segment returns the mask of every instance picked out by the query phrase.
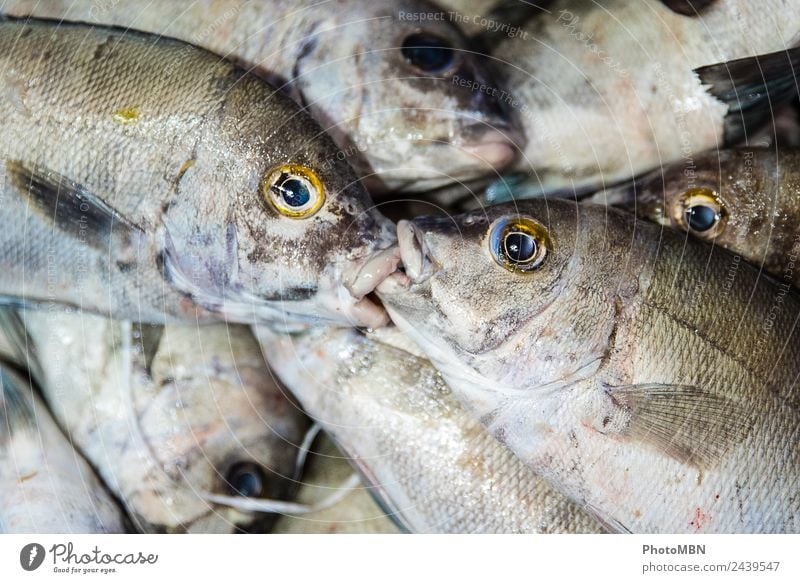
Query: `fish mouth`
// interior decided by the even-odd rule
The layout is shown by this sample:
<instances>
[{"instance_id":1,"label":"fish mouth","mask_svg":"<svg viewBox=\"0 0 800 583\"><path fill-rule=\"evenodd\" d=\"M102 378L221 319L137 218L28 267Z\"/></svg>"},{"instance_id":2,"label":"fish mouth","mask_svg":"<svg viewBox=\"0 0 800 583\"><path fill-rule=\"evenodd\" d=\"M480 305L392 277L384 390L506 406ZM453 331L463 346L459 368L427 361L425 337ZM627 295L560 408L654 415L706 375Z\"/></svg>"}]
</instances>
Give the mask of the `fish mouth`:
<instances>
[{"instance_id":1,"label":"fish mouth","mask_svg":"<svg viewBox=\"0 0 800 583\"><path fill-rule=\"evenodd\" d=\"M518 150L512 137L500 130L492 128L488 129L484 129L479 138L462 146L463 151L496 170L500 170L510 166L517 156Z\"/></svg>"},{"instance_id":2,"label":"fish mouth","mask_svg":"<svg viewBox=\"0 0 800 583\"><path fill-rule=\"evenodd\" d=\"M439 268L432 256L424 238L424 233L409 220L400 220L397 225L398 244L396 248L403 271L397 270L383 279L376 289L379 294L385 294L396 293L408 290L413 285L421 284L431 278Z\"/></svg>"},{"instance_id":3,"label":"fish mouth","mask_svg":"<svg viewBox=\"0 0 800 583\"><path fill-rule=\"evenodd\" d=\"M352 324L358 327L379 328L388 324L390 320L388 315L379 300L375 298L373 293L382 282L396 272L401 261L400 250L397 246L392 246L353 263L348 266L343 275L343 284L345 289L355 301L346 305L342 311L342 315Z\"/></svg>"}]
</instances>

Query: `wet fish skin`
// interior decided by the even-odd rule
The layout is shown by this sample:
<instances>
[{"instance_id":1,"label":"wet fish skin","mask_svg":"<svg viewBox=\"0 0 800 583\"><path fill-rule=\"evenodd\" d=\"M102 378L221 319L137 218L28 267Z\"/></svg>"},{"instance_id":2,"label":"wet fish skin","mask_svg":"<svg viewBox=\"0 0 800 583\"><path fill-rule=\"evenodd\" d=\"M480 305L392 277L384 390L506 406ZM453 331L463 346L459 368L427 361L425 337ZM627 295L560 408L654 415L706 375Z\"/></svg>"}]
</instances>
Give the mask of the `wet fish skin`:
<instances>
[{"instance_id":1,"label":"wet fish skin","mask_svg":"<svg viewBox=\"0 0 800 583\"><path fill-rule=\"evenodd\" d=\"M206 501L203 493L232 494L234 474L246 474L261 483L257 498L284 499L290 493L297 449L308 423L303 415L276 384L266 369L259 347L247 327L220 324L197 327L169 326L138 326L84 314L30 311L22 314L31 349L22 353L42 371L41 387L53 414L125 507L138 529L147 532L179 532L218 533L246 531L262 532L273 524L274 515L245 512Z\"/></svg>"},{"instance_id":2,"label":"wet fish skin","mask_svg":"<svg viewBox=\"0 0 800 583\"><path fill-rule=\"evenodd\" d=\"M340 157L348 160L375 192L402 190L424 191L450 182L476 179L510 163L522 136L510 126L508 113L490 95L460 91L453 77L495 85L486 62L475 55L456 26L447 20L420 20L417 16L441 12L438 7L423 0L288 1L250 2L243 0L181 0L155 5L134 0L99 4L91 0L38 2L6 1L1 9L13 16L31 16L114 25L178 38L232 58L260 74L307 109L333 137L340 149L329 154L331 165ZM456 63L442 71L427 72L407 63L400 49L407 38L420 33L442 39L456 49Z\"/></svg>"},{"instance_id":3,"label":"wet fish skin","mask_svg":"<svg viewBox=\"0 0 800 583\"><path fill-rule=\"evenodd\" d=\"M300 401L308 413L330 433L365 478L371 490L389 516L408 531L418 533L554 533L602 532L600 526L588 515L545 484L467 414L427 360L404 349L411 342L389 328L369 337L348 329L316 329L304 335L279 336L267 330L256 332L273 370Z\"/></svg>"},{"instance_id":4,"label":"wet fish skin","mask_svg":"<svg viewBox=\"0 0 800 583\"><path fill-rule=\"evenodd\" d=\"M701 67L794 47L800 32L800 13L785 0L777 0L754 4L738 1L717 1L706 7L699 16L683 16L655 0L631 3L624 0L585 2L581 0L558 0L547 4L548 12L527 22L524 28L527 37L502 38L491 54L506 63L501 81L516 101L528 142L514 169L531 174L531 183L541 192L591 192L662 165L726 143L727 104L711 95L694 70ZM769 114L771 104L766 99L751 111ZM761 76L756 65L753 75Z\"/></svg>"},{"instance_id":5,"label":"wet fish skin","mask_svg":"<svg viewBox=\"0 0 800 583\"><path fill-rule=\"evenodd\" d=\"M797 286L800 282L800 270L793 265L798 257L800 204L800 151L786 148L742 148L709 152L693 157L691 161L676 163L655 171L637 180L634 186L599 193L592 198L598 202L610 200L641 216L664 226L680 229L696 237L727 249L753 264L761 267L779 281ZM718 217L701 231L690 228L685 211L692 205L706 207Z\"/></svg>"},{"instance_id":6,"label":"wet fish skin","mask_svg":"<svg viewBox=\"0 0 800 583\"><path fill-rule=\"evenodd\" d=\"M237 322L272 321L278 324L319 321L378 326L385 317L380 309L344 288L355 284L369 257L394 241L393 225L377 212L345 161L328 159L338 150L317 124L268 84L212 54L177 41L131 32L81 25L6 20L0 23L0 113L5 121L0 150L3 208L0 212L3 274L0 280L0 296L21 298L28 303L60 302L105 315L151 323L224 319ZM289 164L305 165L320 179L326 199L315 215L303 219L289 218L271 206L262 191L273 169Z\"/></svg>"},{"instance_id":7,"label":"wet fish skin","mask_svg":"<svg viewBox=\"0 0 800 583\"><path fill-rule=\"evenodd\" d=\"M590 511L612 530L638 532L800 532L800 453L795 444L800 425L800 400L794 381L800 370L800 338L797 334L800 300L791 286L775 282L727 252L609 208L550 199L525 201L444 219L421 219L397 225L405 273L384 282L378 291L394 322L426 352L457 396L475 416L537 473ZM550 246L540 266L531 272L509 271L494 260L489 248L494 226L521 217L537 222L539 242Z\"/></svg>"},{"instance_id":8,"label":"wet fish skin","mask_svg":"<svg viewBox=\"0 0 800 583\"><path fill-rule=\"evenodd\" d=\"M0 533L35 534L125 533L125 520L121 511L89 465L73 447L59 428L27 379L4 364L0 368Z\"/></svg>"}]
</instances>

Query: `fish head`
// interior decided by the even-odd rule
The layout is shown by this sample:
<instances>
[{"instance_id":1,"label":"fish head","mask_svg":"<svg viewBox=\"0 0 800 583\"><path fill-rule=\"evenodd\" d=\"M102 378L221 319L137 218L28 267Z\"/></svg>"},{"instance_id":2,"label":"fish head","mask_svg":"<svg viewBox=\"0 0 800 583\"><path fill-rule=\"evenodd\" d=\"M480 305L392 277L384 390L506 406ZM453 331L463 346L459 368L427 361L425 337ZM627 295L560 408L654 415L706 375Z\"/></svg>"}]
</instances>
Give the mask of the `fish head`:
<instances>
[{"instance_id":1,"label":"fish head","mask_svg":"<svg viewBox=\"0 0 800 583\"><path fill-rule=\"evenodd\" d=\"M245 499L286 500L291 493L297 449L307 427L307 420L267 370L257 344L247 328L214 324L212 334L189 327L166 327L151 365L152 385L158 389L141 416L141 432L147 448L149 464L130 462L131 472L140 472L143 465L148 469L135 480L129 481L135 491L126 493L125 499L133 515L150 530L177 532L217 532L258 531L268 527L276 515L253 512L221 503L210 497L216 495Z\"/></svg>"},{"instance_id":2,"label":"fish head","mask_svg":"<svg viewBox=\"0 0 800 583\"><path fill-rule=\"evenodd\" d=\"M616 245L617 229L604 227L604 211L598 207L587 209L565 200L527 200L445 218L424 218L398 222L398 241L405 273L396 273L379 285L378 294L396 325L418 343L449 381L456 381L460 388L469 384L502 386L541 385L583 369L603 351L613 317L613 262L606 249Z\"/></svg>"},{"instance_id":3,"label":"fish head","mask_svg":"<svg viewBox=\"0 0 800 583\"><path fill-rule=\"evenodd\" d=\"M298 61L296 84L304 102L341 147L339 155L348 158L373 191L425 191L456 181L469 181L495 173L512 162L522 138L501 98L487 60L468 48L467 41L445 12L424 1L408 0L400 2L358 0L340 5L342 10L323 26L316 29Z\"/></svg>"},{"instance_id":4,"label":"fish head","mask_svg":"<svg viewBox=\"0 0 800 583\"><path fill-rule=\"evenodd\" d=\"M777 191L776 185L763 170L764 155L752 150L721 150L706 153L663 167L640 178L632 185L621 189L620 203L640 216L656 223L683 231L698 239L728 248L753 248L759 245L760 233L767 233L773 199ZM771 152L766 152L766 158L775 160Z\"/></svg>"},{"instance_id":5,"label":"fish head","mask_svg":"<svg viewBox=\"0 0 800 583\"><path fill-rule=\"evenodd\" d=\"M197 161L181 180L181 188L205 194L201 207L208 213L202 222L197 220L197 207L176 202L169 210L166 249L168 280L202 306L222 314L230 321L245 323L266 322L285 328L321 323L348 326L380 327L387 319L383 309L366 297L382 278L395 269L394 251L386 252L396 241L394 224L379 213L346 161L335 157L336 147L318 125L281 94L262 95L266 86L243 80L232 92L221 130L229 134L214 142L227 144L226 150L203 144L197 146Z\"/></svg>"}]
</instances>

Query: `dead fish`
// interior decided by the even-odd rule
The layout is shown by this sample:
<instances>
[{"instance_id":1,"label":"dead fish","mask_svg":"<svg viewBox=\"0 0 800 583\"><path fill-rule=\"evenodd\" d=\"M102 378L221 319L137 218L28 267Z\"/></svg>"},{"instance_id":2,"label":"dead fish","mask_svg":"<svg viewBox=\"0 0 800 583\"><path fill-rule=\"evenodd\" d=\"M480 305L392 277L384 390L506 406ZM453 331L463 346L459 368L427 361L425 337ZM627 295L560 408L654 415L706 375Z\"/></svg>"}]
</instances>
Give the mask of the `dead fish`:
<instances>
[{"instance_id":1,"label":"dead fish","mask_svg":"<svg viewBox=\"0 0 800 583\"><path fill-rule=\"evenodd\" d=\"M714 243L731 251L747 261L761 267L778 280L798 287L800 283L800 269L794 265L800 256L800 151L791 149L763 149L743 148L709 152L655 171L636 181L632 186L599 193L592 198L598 202L607 201L619 204L658 224L683 230L696 238Z\"/></svg>"},{"instance_id":2,"label":"dead fish","mask_svg":"<svg viewBox=\"0 0 800 583\"><path fill-rule=\"evenodd\" d=\"M612 0L558 0L548 3L543 13L525 22L525 37L496 36L491 55L503 64L499 98L518 114L528 140L515 168L530 175L531 190L538 193L591 192L700 151L739 143L748 133L770 119L772 108L796 93L793 71L800 65L797 51L785 52L797 42L800 31L800 12L783 0L772 0L755 4L743 1L679 2L684 8L670 9L672 2Z\"/></svg>"},{"instance_id":3,"label":"dead fish","mask_svg":"<svg viewBox=\"0 0 800 583\"><path fill-rule=\"evenodd\" d=\"M89 465L73 447L58 427L27 378L4 365L0 369L0 533L35 534L125 533L123 514Z\"/></svg>"},{"instance_id":4,"label":"dead fish","mask_svg":"<svg viewBox=\"0 0 800 583\"><path fill-rule=\"evenodd\" d=\"M299 399L307 413L331 435L355 465L388 515L410 533L569 533L602 531L593 519L538 478L461 407L430 363L422 356L406 351L409 341L386 329L383 335L367 337L351 329L318 329L303 335L276 335L268 331L257 334L273 371Z\"/></svg>"},{"instance_id":5,"label":"dead fish","mask_svg":"<svg viewBox=\"0 0 800 583\"><path fill-rule=\"evenodd\" d=\"M467 93L459 89L458 82L480 85L496 85L485 62L470 49L455 23L426 16L440 13L440 8L423 0L273 1L267 3L242 0L181 0L153 5L134 0L122 0L101 4L91 0L39 2L6 1L1 9L10 15L42 17L120 26L180 39L232 58L263 75L312 114L334 138L339 149L328 152L324 161L338 167L337 159L347 159L374 191L415 190L421 192L452 181L468 181L490 174L512 162L522 138L510 123L508 112L491 96L481 92Z\"/></svg>"},{"instance_id":6,"label":"dead fish","mask_svg":"<svg viewBox=\"0 0 800 583\"><path fill-rule=\"evenodd\" d=\"M289 399L268 373L257 343L248 327L221 324L198 327L169 326L165 327L140 326L79 313L70 314L32 311L19 314L14 327L26 330L28 349L18 350L16 360L35 363L46 400L71 441L87 457L128 512L138 529L147 532L186 532L209 533L268 530L275 516L252 510L253 500L278 512L298 509L287 498L291 495L297 452L308 422L297 406Z\"/></svg>"},{"instance_id":7,"label":"dead fish","mask_svg":"<svg viewBox=\"0 0 800 583\"><path fill-rule=\"evenodd\" d=\"M352 490L336 504L316 512L300 515L282 514L277 520L271 532L275 534L395 534L401 532L396 525L376 503L364 487ZM327 435L323 435L306 463L301 485L295 498L297 502L313 506L324 501L346 481L352 470L345 454L338 449Z\"/></svg>"},{"instance_id":8,"label":"dead fish","mask_svg":"<svg viewBox=\"0 0 800 583\"><path fill-rule=\"evenodd\" d=\"M537 473L595 515L611 530L645 533L672 532L800 532L800 448L800 397L795 382L800 372L800 298L790 284L779 284L724 250L606 207L554 199L524 201L448 218L422 218L397 224L404 271L383 282L378 292L396 325L419 344L469 411Z\"/></svg>"},{"instance_id":9,"label":"dead fish","mask_svg":"<svg viewBox=\"0 0 800 583\"><path fill-rule=\"evenodd\" d=\"M0 212L3 275L0 279L0 295L28 305L59 303L117 318L152 323L224 319L237 322L268 321L285 326L318 321L355 325L381 325L386 315L366 297L393 262L380 252L394 241L393 225L376 211L345 161L327 162L337 149L311 118L266 83L214 55L180 42L116 29L42 22L0 21L0 113L3 119L0 159L3 206Z\"/></svg>"}]
</instances>

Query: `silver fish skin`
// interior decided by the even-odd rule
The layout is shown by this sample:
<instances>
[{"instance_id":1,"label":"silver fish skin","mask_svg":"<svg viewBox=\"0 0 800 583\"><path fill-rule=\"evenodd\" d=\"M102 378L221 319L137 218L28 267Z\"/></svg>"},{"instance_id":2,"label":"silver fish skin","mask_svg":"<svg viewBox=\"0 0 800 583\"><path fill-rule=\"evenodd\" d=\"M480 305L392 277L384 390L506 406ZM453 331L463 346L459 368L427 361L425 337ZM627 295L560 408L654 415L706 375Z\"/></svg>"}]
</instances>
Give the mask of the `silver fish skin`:
<instances>
[{"instance_id":1,"label":"silver fish skin","mask_svg":"<svg viewBox=\"0 0 800 583\"><path fill-rule=\"evenodd\" d=\"M207 494L228 495L283 500L291 494L297 449L307 427L307 419L276 384L266 368L258 345L248 327L221 324L198 327L168 326L139 326L80 313L67 314L32 311L19 314L17 325L24 321L29 349L16 352L42 377L39 383L52 412L77 448L89 459L113 493L121 500L138 530L146 532L195 533L263 532L271 527L275 515L246 511L209 501Z\"/></svg>"},{"instance_id":2,"label":"silver fish skin","mask_svg":"<svg viewBox=\"0 0 800 583\"><path fill-rule=\"evenodd\" d=\"M379 253L394 241L394 226L377 212L345 161L328 162L338 149L307 114L265 82L206 51L172 40L123 30L49 22L0 21L0 113L4 121L0 150L2 209L0 296L17 298L26 304L58 302L108 316L150 323L226 320L236 322L268 321L283 327L320 322L367 326L385 323L385 313L364 297L392 264ZM287 194L286 183L299 191L296 200Z\"/></svg>"},{"instance_id":3,"label":"silver fish skin","mask_svg":"<svg viewBox=\"0 0 800 583\"><path fill-rule=\"evenodd\" d=\"M330 152L328 162L334 166L337 158L347 158L374 192L403 190L424 191L454 181L469 181L490 174L511 163L522 140L503 107L486 92L465 93L457 81L496 86L486 61L472 51L454 22L423 18L442 10L425 0L275 0L268 2L240 0L179 0L155 3L133 0L98 3L93 0L11 1L0 2L0 11L17 16L34 16L111 25L177 38L232 58L265 77L309 111L333 137L340 150ZM422 68L402 50L416 39L428 47L430 38L446 47L444 57L431 68Z\"/></svg>"},{"instance_id":4,"label":"silver fish skin","mask_svg":"<svg viewBox=\"0 0 800 583\"><path fill-rule=\"evenodd\" d=\"M412 342L387 328L380 337L368 337L349 329L318 329L303 335L279 336L267 331L257 334L273 370L300 401L307 413L328 431L360 472L389 516L413 533L575 533L602 532L597 522L531 472L463 409L426 358L413 354L402 348Z\"/></svg>"},{"instance_id":5,"label":"silver fish skin","mask_svg":"<svg viewBox=\"0 0 800 583\"><path fill-rule=\"evenodd\" d=\"M448 218L423 218L397 224L404 274L399 273L380 285L378 292L396 325L419 344L469 411L539 475L588 510L612 531L647 533L800 533L800 449L800 396L794 382L800 372L800 299L791 284L779 284L728 252L615 209L554 199L524 201Z\"/></svg>"},{"instance_id":6,"label":"silver fish skin","mask_svg":"<svg viewBox=\"0 0 800 583\"><path fill-rule=\"evenodd\" d=\"M0 533L33 534L80 534L125 532L123 514L89 465L73 447L59 428L27 379L4 365L0 369Z\"/></svg>"},{"instance_id":7,"label":"silver fish skin","mask_svg":"<svg viewBox=\"0 0 800 583\"><path fill-rule=\"evenodd\" d=\"M397 526L376 503L366 488L360 487L348 492L342 500L330 507L300 515L283 514L276 521L271 533L276 534L397 534L401 532ZM328 436L323 434L306 462L302 478L302 483L295 498L297 502L309 505L319 504L339 488L352 475L353 469L346 456L332 441Z\"/></svg>"},{"instance_id":8,"label":"silver fish skin","mask_svg":"<svg viewBox=\"0 0 800 583\"><path fill-rule=\"evenodd\" d=\"M531 188L543 193L597 190L656 167L708 149L723 147L727 123L743 119L737 114L727 117L729 104L712 95L694 69L788 49L800 41L800 12L792 0L769 0L757 3L736 0L714 1L697 15L687 16L673 11L657 0L632 2L625 0L556 0L547 4L547 11L524 24L525 36L501 37L491 54L503 63L501 81L520 116L528 140L515 168L530 175ZM752 104L751 113L761 112L765 122L777 100L764 94ZM751 68L754 81L763 79L757 63ZM754 120L748 129L748 136L758 123Z\"/></svg>"}]
</instances>

